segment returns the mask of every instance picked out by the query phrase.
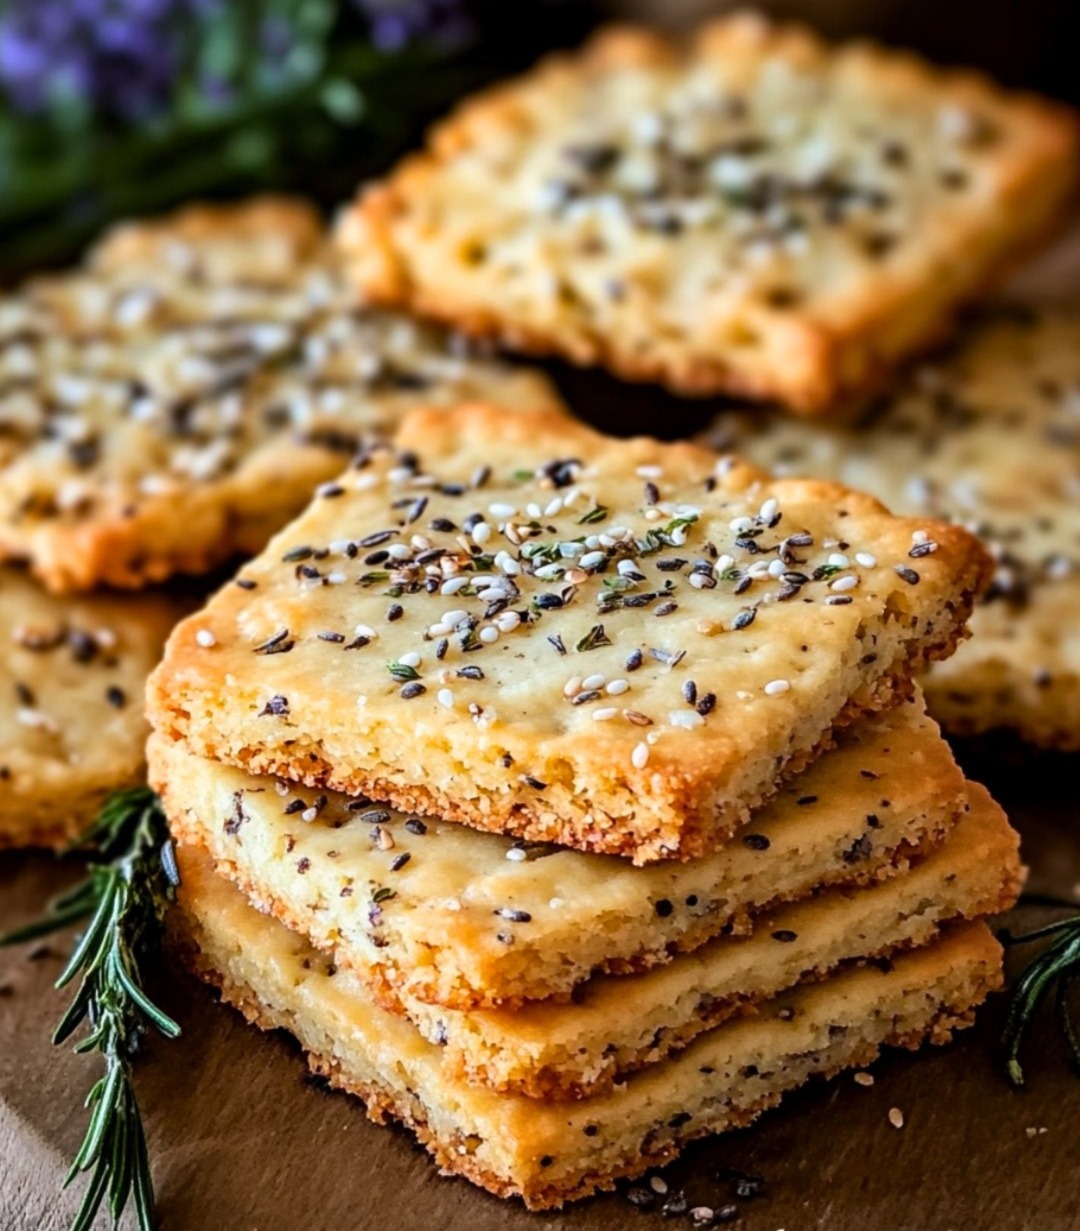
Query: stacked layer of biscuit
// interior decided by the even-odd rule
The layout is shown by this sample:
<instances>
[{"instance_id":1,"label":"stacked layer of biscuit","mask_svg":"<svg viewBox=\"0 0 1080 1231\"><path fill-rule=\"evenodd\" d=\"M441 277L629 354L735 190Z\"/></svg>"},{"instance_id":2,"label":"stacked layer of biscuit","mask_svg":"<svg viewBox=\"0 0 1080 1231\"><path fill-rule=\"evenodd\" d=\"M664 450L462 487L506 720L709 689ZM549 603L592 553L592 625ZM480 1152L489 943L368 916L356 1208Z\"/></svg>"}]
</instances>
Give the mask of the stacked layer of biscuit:
<instances>
[{"instance_id":1,"label":"stacked layer of biscuit","mask_svg":"<svg viewBox=\"0 0 1080 1231\"><path fill-rule=\"evenodd\" d=\"M1000 951L980 918L1011 904L1019 879L1015 836L985 791L964 781L911 682L924 662L952 651L990 569L974 539L954 527L895 518L874 501L831 484L779 481L690 445L610 441L559 416L476 407L409 415L393 447L372 450L175 635L151 684L151 775L182 848L182 929L193 966L260 1025L292 1029L319 1070L366 1100L370 1114L408 1122L444 1167L536 1207L556 1205L667 1160L690 1138L746 1122L808 1076L868 1062L882 1045L945 1038L1000 981Z\"/></svg>"}]
</instances>

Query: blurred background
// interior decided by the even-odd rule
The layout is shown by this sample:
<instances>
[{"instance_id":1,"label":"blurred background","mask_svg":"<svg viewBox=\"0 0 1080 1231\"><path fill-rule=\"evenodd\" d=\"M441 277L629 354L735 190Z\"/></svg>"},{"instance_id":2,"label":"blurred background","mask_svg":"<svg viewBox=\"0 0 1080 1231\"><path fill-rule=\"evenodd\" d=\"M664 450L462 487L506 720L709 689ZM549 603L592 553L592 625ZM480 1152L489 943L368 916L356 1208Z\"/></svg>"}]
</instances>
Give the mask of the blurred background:
<instances>
[{"instance_id":1,"label":"blurred background","mask_svg":"<svg viewBox=\"0 0 1080 1231\"><path fill-rule=\"evenodd\" d=\"M736 6L711 0L114 0L0 0L0 277L8 280L29 269L70 260L110 219L156 212L193 197L229 197L267 188L300 190L329 205L350 195L359 179L385 169L458 95L523 67L550 48L575 44L599 21L617 16L675 28ZM812 23L831 36L866 34L918 48L938 60L980 65L1005 81L1080 101L1074 49L1080 42L1080 6L1073 0L786 0L757 7Z\"/></svg>"}]
</instances>

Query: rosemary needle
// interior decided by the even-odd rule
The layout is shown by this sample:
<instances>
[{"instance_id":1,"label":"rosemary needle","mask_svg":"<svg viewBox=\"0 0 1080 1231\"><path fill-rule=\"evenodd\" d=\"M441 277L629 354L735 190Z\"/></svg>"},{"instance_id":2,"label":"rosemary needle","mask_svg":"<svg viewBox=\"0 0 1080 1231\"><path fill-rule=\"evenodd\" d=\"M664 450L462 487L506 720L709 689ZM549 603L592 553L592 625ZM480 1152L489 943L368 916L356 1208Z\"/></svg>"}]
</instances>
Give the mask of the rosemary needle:
<instances>
[{"instance_id":1,"label":"rosemary needle","mask_svg":"<svg viewBox=\"0 0 1080 1231\"><path fill-rule=\"evenodd\" d=\"M1018 935L1006 932L1001 935L1002 942L1010 946L1030 943L1042 939L1051 939L1049 943L1024 969L1014 988L1003 1032L1007 1076L1014 1085L1021 1086L1025 1083L1019 1055L1024 1036L1040 1004L1053 990L1055 1014L1073 1065L1080 1072L1080 1037L1070 1011L1070 991L1075 980L1080 977L1080 914Z\"/></svg>"},{"instance_id":2,"label":"rosemary needle","mask_svg":"<svg viewBox=\"0 0 1080 1231\"><path fill-rule=\"evenodd\" d=\"M171 1039L180 1033L179 1026L148 999L141 986L141 963L155 950L162 914L178 880L171 844L157 797L146 787L114 793L104 805L94 825L72 850L85 856L88 866L86 878L52 902L43 919L0 938L0 944L16 944L47 934L83 919L90 919L55 986L62 989L79 977L79 986L53 1034L53 1044L64 1043L85 1021L89 1030L74 1048L77 1053L100 1052L106 1069L85 1100L91 1114L86 1134L65 1179L65 1187L85 1171L89 1180L70 1231L88 1231L105 1204L115 1226L133 1198L140 1231L153 1231L154 1197L145 1133L132 1082L131 1064L149 1025Z\"/></svg>"}]
</instances>

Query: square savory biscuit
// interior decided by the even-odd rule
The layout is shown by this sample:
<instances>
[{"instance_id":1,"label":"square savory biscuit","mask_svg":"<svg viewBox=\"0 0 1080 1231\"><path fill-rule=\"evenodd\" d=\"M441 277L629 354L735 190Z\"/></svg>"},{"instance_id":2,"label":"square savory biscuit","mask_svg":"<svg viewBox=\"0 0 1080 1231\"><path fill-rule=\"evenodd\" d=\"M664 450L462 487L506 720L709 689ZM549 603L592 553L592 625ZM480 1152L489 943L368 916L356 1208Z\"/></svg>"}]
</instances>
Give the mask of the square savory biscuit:
<instances>
[{"instance_id":1,"label":"square savory biscuit","mask_svg":"<svg viewBox=\"0 0 1080 1231\"><path fill-rule=\"evenodd\" d=\"M900 955L885 967L855 968L766 1003L757 1015L727 1023L701 1036L681 1054L633 1075L618 1090L573 1102L541 1101L471 1086L447 1074L439 1047L427 1042L409 1022L374 1005L353 973L339 970L282 924L258 912L198 854L180 847L182 886L172 920L190 965L251 1021L265 1029L283 1028L296 1035L315 1070L366 1101L368 1116L379 1123L397 1119L411 1129L445 1171L465 1177L500 1196L518 1196L531 1208L555 1208L668 1162L692 1139L746 1124L808 1078L871 1062L883 1046L947 1041L953 1029L969 1024L976 1005L1001 984L1001 949L983 923L950 929L939 942Z\"/></svg>"},{"instance_id":2,"label":"square savory biscuit","mask_svg":"<svg viewBox=\"0 0 1080 1231\"><path fill-rule=\"evenodd\" d=\"M911 696L913 676L956 645L990 565L977 540L957 526L894 517L873 499L830 483L768 480L764 472L693 446L607 439L555 412L510 412L479 405L410 414L393 447L372 449L174 636L147 694L155 727L204 757L503 833L647 861L700 856L718 848L750 813L830 742L837 727Z\"/></svg>"},{"instance_id":3,"label":"square savory biscuit","mask_svg":"<svg viewBox=\"0 0 1080 1231\"><path fill-rule=\"evenodd\" d=\"M996 312L977 321L951 353L916 370L857 425L810 428L797 422L729 414L718 419L703 438L721 449L732 449L781 474L813 473L867 490L897 512L953 519L978 533L995 558L995 578L971 620L972 637L949 661L934 665L923 684L933 713L950 731L966 734L1006 727L1041 746L1080 751L1080 643L1075 632L1080 602L1080 314L1016 310Z\"/></svg>"},{"instance_id":4,"label":"square savory biscuit","mask_svg":"<svg viewBox=\"0 0 1080 1231\"><path fill-rule=\"evenodd\" d=\"M111 790L137 785L143 775L147 729L142 706L146 677L157 662L172 624L191 606L157 595L60 599L47 594L19 571L7 566L0 573L0 846L64 846L85 830Z\"/></svg>"},{"instance_id":5,"label":"square savory biscuit","mask_svg":"<svg viewBox=\"0 0 1080 1231\"><path fill-rule=\"evenodd\" d=\"M604 31L581 52L548 59L527 76L469 100L434 132L425 151L408 158L382 183L365 189L339 229L356 281L374 301L400 305L516 347L607 367L627 379L658 381L683 394L729 393L776 400L796 412L816 414L877 384L891 366L946 332L954 309L1056 224L1077 182L1078 130L1074 115L1049 102L1001 91L975 73L937 70L914 57L859 42L831 48L806 31L742 13L708 25L685 45L634 28Z\"/></svg>"},{"instance_id":6,"label":"square savory biscuit","mask_svg":"<svg viewBox=\"0 0 1080 1231\"><path fill-rule=\"evenodd\" d=\"M526 843L433 819L422 820L367 801L258 776L191 755L182 744L154 735L149 744L150 775L176 838L209 851L219 872L236 881L250 899L363 975L375 993L390 1004L406 999L463 1009L485 1006L517 1007L530 1000L565 998L594 972L645 970L722 933L746 933L753 916L829 885L862 884L897 875L949 833L966 804L965 781L938 729L913 703L840 731L837 745L760 810L740 839L713 855L685 863L668 861L637 869L621 859Z\"/></svg>"},{"instance_id":7,"label":"square savory biscuit","mask_svg":"<svg viewBox=\"0 0 1080 1231\"><path fill-rule=\"evenodd\" d=\"M443 1048L443 1063L454 1077L489 1088L539 1098L583 1098L610 1090L629 1074L686 1047L699 1034L803 982L817 980L842 967L930 943L949 924L1007 910L1014 904L1021 878L1017 836L984 788L970 785L969 810L941 845L904 874L861 889L844 884L756 917L746 938L720 937L657 968L633 975L598 975L577 986L570 1001L546 1000L509 1008L452 1009L404 996L396 999L379 996L381 1005L408 1018L427 1039ZM335 960L355 970L370 989L370 972L343 961L339 948Z\"/></svg>"},{"instance_id":8,"label":"square savory biscuit","mask_svg":"<svg viewBox=\"0 0 1080 1231\"><path fill-rule=\"evenodd\" d=\"M260 200L236 207L193 207L161 222L127 225L105 239L81 270L32 282L0 298L0 555L25 561L55 591L87 589L100 583L133 588L180 572L201 573L237 554L252 554L305 505L316 485L333 477L369 434L389 433L418 398L436 406L479 396L511 407L559 404L553 389L542 375L476 356L444 333L389 313L362 309L343 285L312 211L289 202Z\"/></svg>"}]
</instances>

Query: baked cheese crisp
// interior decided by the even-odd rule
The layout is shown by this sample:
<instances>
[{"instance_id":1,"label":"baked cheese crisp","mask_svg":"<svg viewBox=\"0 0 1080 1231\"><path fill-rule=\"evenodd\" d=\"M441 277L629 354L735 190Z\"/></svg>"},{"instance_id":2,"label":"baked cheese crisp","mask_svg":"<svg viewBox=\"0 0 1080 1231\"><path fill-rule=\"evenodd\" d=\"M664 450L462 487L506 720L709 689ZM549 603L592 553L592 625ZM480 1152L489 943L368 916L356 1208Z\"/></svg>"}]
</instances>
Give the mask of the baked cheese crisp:
<instances>
[{"instance_id":1,"label":"baked cheese crisp","mask_svg":"<svg viewBox=\"0 0 1080 1231\"><path fill-rule=\"evenodd\" d=\"M179 572L202 573L238 554L252 554L305 505L316 485L333 477L368 435L393 431L406 407L482 397L513 407L559 404L553 389L541 375L476 357L454 338L396 315L361 308L344 286L313 210L288 200L259 199L235 207L194 206L162 221L122 226L104 239L77 271L39 279L0 297L0 556L23 560L54 591L84 590L100 584L135 588Z\"/></svg>"},{"instance_id":2,"label":"baked cheese crisp","mask_svg":"<svg viewBox=\"0 0 1080 1231\"><path fill-rule=\"evenodd\" d=\"M1076 183L1079 162L1076 118L1055 104L1002 91L974 73L938 70L912 56L859 42L832 48L802 29L743 14L712 22L684 45L631 27L604 31L578 53L550 58L527 76L470 99L435 129L425 151L407 159L381 184L364 189L339 232L357 282L374 300L399 305L515 347L605 366L626 379L658 381L683 394L729 393L778 401L798 413L819 414L877 384L898 361L946 333L954 310L1053 226Z\"/></svg>"},{"instance_id":3,"label":"baked cheese crisp","mask_svg":"<svg viewBox=\"0 0 1080 1231\"><path fill-rule=\"evenodd\" d=\"M914 674L955 648L990 564L973 536L953 525L894 517L873 499L829 482L781 480L693 445L607 439L557 413L470 406L410 414L394 444L367 452L200 613L179 627L148 689L155 728L203 757L527 839L649 860L698 856L718 848L755 808L834 739L835 728L911 696Z\"/></svg>"}]
</instances>

